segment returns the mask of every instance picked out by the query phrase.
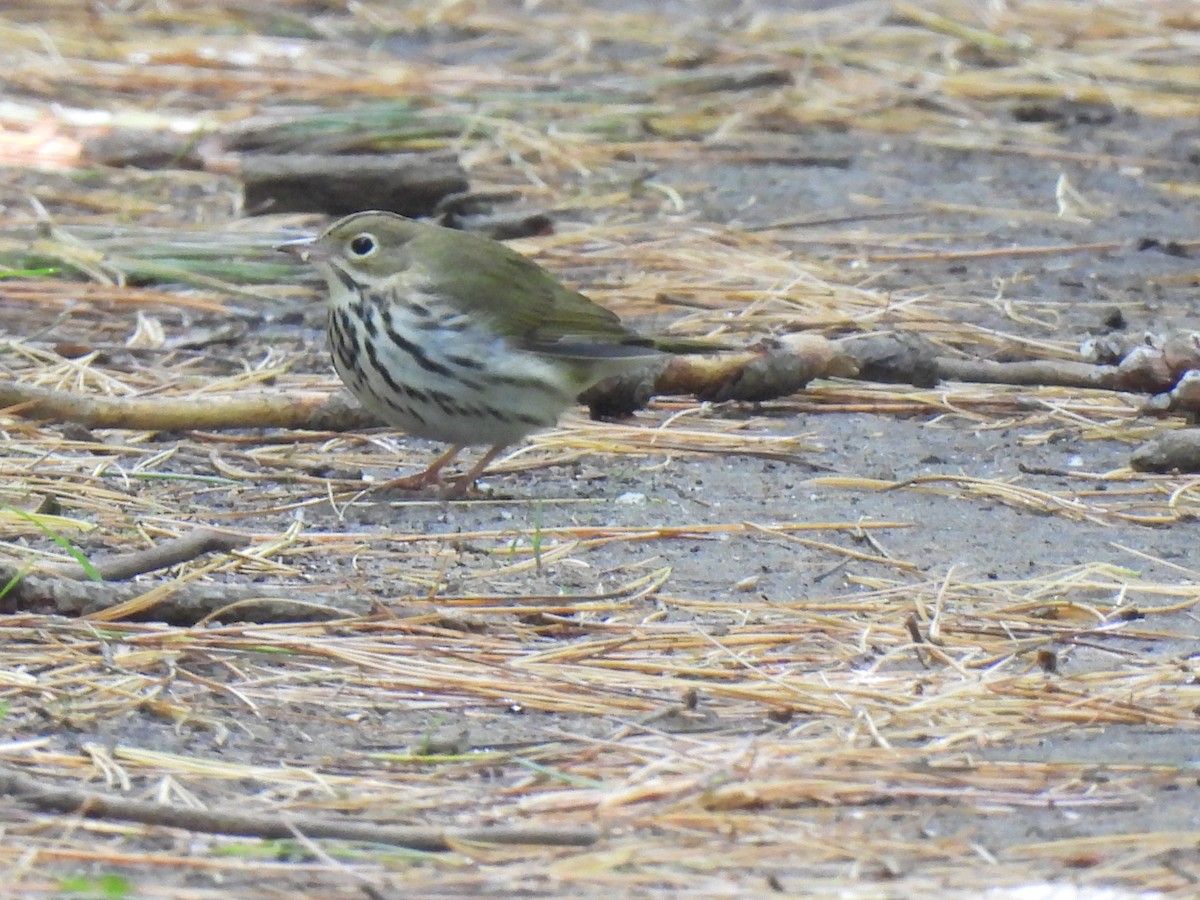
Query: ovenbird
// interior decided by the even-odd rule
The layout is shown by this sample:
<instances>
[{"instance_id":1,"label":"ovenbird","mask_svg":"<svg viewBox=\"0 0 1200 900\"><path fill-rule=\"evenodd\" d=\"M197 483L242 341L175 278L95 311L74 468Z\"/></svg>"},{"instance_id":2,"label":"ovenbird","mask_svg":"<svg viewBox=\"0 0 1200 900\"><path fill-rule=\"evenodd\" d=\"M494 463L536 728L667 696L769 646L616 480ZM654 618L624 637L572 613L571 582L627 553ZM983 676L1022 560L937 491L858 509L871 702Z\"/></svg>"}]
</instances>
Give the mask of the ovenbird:
<instances>
[{"instance_id":1,"label":"ovenbird","mask_svg":"<svg viewBox=\"0 0 1200 900\"><path fill-rule=\"evenodd\" d=\"M381 419L413 435L451 444L451 448L420 473L388 482L393 487L416 488L441 482L441 470L467 445L491 447L449 490L446 496L463 497L494 457L506 446L539 429L550 428L583 391L606 377L635 370L665 353L710 352L721 347L703 342L645 336L623 325L617 315L568 287L528 258L489 238L412 220L387 212L367 211L339 219L316 238L288 242L279 248L313 264L328 283L328 336L335 370L354 396Z\"/></svg>"}]
</instances>

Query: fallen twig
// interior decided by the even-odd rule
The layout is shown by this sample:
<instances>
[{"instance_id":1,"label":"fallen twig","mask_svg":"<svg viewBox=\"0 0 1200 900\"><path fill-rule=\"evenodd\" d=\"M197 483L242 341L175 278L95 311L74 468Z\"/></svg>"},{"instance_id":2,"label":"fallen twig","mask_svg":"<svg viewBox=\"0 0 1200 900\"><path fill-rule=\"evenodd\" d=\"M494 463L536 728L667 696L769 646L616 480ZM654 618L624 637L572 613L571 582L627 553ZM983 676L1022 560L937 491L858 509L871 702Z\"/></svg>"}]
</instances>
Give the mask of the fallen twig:
<instances>
[{"instance_id":1,"label":"fallen twig","mask_svg":"<svg viewBox=\"0 0 1200 900\"><path fill-rule=\"evenodd\" d=\"M267 394L259 392L248 396L200 397L182 399L122 398L75 393L15 382L0 382L0 406L5 412L25 418L56 422L72 422L91 428L120 428L132 430L167 431L215 430L258 427L342 431L373 427L382 424L377 418L351 402L347 395L293 394Z\"/></svg>"},{"instance_id":2,"label":"fallen twig","mask_svg":"<svg viewBox=\"0 0 1200 900\"><path fill-rule=\"evenodd\" d=\"M311 816L275 815L179 807L153 802L108 796L99 792L51 787L23 774L9 770L0 772L0 793L13 796L38 809L74 813L96 819L110 819L183 829L195 832L242 835L268 839L293 838L297 831L310 838L329 838L399 846L428 851L446 851L463 842L519 845L588 846L599 840L593 829L493 827L463 829L411 826L379 825Z\"/></svg>"},{"instance_id":3,"label":"fallen twig","mask_svg":"<svg viewBox=\"0 0 1200 900\"><path fill-rule=\"evenodd\" d=\"M330 597L299 598L300 588L210 584L174 583L161 584L92 582L27 574L23 576L11 566L0 565L0 585L15 581L0 601L0 607L5 613L28 612L90 617L103 620L149 617L172 624L191 625L210 618L244 622L325 621L356 616L366 612L366 603L351 603L355 608L347 608L348 596L339 596L335 607Z\"/></svg>"},{"instance_id":4,"label":"fallen twig","mask_svg":"<svg viewBox=\"0 0 1200 900\"><path fill-rule=\"evenodd\" d=\"M93 562L94 569L105 582L128 580L136 575L161 569L186 562L208 553L230 551L246 545L249 541L244 535L208 528L199 528L180 536L155 545ZM82 566L75 565L56 568L55 573L67 578L80 579L88 577Z\"/></svg>"},{"instance_id":5,"label":"fallen twig","mask_svg":"<svg viewBox=\"0 0 1200 900\"><path fill-rule=\"evenodd\" d=\"M941 347L920 335L908 331L849 337L840 343L843 353L857 364L860 378L888 383L906 383L927 387L945 381L1035 386L1057 386L1159 394L1170 391L1193 369L1200 365L1200 348L1194 335L1187 333L1157 336L1150 342L1133 344L1123 350L1123 355L1112 364L1068 359L1033 359L1002 361L945 356Z\"/></svg>"},{"instance_id":6,"label":"fallen twig","mask_svg":"<svg viewBox=\"0 0 1200 900\"><path fill-rule=\"evenodd\" d=\"M318 431L350 431L384 425L380 419L350 401L347 395L269 394L259 392L245 397L125 398L71 393L34 385L0 381L0 408L24 418L76 423L89 427L158 431L194 431L251 428L281 428ZM791 394L814 378L854 374L854 365L835 343L817 335L791 335L770 348L707 356L675 357L652 379L638 373L629 380L637 384L632 400L614 401L609 393L622 397L628 385L622 380L604 382L584 398L595 409L617 409L625 413L644 406L650 395L691 394L710 400L762 400Z\"/></svg>"}]
</instances>

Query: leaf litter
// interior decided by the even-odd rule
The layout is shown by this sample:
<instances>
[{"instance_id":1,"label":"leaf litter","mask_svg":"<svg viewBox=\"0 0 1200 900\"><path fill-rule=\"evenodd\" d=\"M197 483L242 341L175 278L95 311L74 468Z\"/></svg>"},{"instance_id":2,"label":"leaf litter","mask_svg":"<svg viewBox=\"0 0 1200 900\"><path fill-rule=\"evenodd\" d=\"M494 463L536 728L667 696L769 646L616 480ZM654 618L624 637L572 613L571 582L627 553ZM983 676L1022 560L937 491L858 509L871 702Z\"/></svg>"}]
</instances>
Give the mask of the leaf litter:
<instances>
[{"instance_id":1,"label":"leaf litter","mask_svg":"<svg viewBox=\"0 0 1200 900\"><path fill-rule=\"evenodd\" d=\"M1 453L2 565L35 577L74 562L148 548L208 527L235 534L241 547L134 577L129 600L82 615L9 606L0 656L5 723L6 883L31 889L82 873L123 872L140 896L352 891L571 896L804 892L844 896L990 896L1041 883L1173 894L1194 882L1194 757L1197 572L1189 561L1196 477L1131 470L1129 449L1184 418L1148 414L1136 391L944 381L930 388L828 377L793 395L751 405L662 397L630 423L593 423L575 415L500 459L480 500L376 496L373 486L428 459L434 447L380 431L238 429L88 426L25 418L11 397ZM958 2L732 10L714 2L675 17L633 0L608 13L574 4L309 5L130 4L85 15L76 4L9 4L2 25L7 85L0 109L0 256L19 276L3 280L4 382L100 398L251 403L266 395L326 398L334 392L310 281L269 249L280 236L317 227L312 216L239 219L235 180L225 172L96 170L79 154L107 128L216 133L287 149L452 150L479 184L554 211L559 233L520 240L520 249L638 324L749 342L765 334L919 332L963 359L1068 361L1112 305L1139 327L1184 329L1196 275L1186 232L1176 254L1131 250L1137 237L1170 238L1191 177L1180 139L1198 113L1191 4L1031 3L979 9ZM323 620L245 621L237 588L322 606ZM164 624L162 604L194 585L232 592L192 623ZM89 818L87 792L215 814L168 822L120 806ZM931 159L941 168L924 193L899 189ZM40 197L61 234L40 233L28 196ZM434 835L439 855L387 845ZM1077 283L1095 283L1100 305L1082 302ZM513 847L493 827L534 842Z\"/></svg>"}]
</instances>

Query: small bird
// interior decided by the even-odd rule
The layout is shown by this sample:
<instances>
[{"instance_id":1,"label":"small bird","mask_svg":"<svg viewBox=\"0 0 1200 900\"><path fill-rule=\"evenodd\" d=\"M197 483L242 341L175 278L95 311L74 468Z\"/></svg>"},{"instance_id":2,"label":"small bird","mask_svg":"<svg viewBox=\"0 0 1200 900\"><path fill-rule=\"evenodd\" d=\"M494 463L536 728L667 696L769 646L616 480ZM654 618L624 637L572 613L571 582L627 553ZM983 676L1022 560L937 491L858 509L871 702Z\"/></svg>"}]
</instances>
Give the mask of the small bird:
<instances>
[{"instance_id":1,"label":"small bird","mask_svg":"<svg viewBox=\"0 0 1200 900\"><path fill-rule=\"evenodd\" d=\"M328 283L328 337L335 370L354 396L384 421L414 435L452 445L423 472L390 481L387 486L412 489L442 483L441 471L468 445L488 445L488 451L445 492L448 498L464 497L497 453L532 432L552 427L581 392L607 377L636 370L667 353L702 353L722 349L719 345L683 339L666 339L640 334L622 324L617 315L570 288L525 256L488 238L379 211L364 211L340 219L315 238L290 241L278 248L313 264Z\"/></svg>"}]
</instances>

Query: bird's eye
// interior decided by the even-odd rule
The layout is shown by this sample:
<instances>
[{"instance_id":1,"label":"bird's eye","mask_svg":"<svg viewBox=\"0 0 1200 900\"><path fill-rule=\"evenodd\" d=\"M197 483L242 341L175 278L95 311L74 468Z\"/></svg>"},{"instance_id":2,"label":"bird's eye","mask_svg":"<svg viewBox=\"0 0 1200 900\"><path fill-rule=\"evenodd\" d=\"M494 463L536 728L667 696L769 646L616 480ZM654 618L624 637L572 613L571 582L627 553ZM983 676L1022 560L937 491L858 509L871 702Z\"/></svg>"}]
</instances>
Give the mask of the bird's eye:
<instances>
[{"instance_id":1,"label":"bird's eye","mask_svg":"<svg viewBox=\"0 0 1200 900\"><path fill-rule=\"evenodd\" d=\"M373 235L366 233L362 233L351 239L348 246L352 254L357 257L362 258L368 257L377 250L377 242Z\"/></svg>"}]
</instances>

